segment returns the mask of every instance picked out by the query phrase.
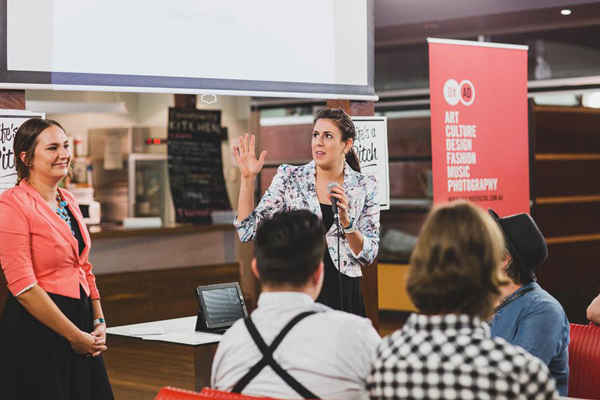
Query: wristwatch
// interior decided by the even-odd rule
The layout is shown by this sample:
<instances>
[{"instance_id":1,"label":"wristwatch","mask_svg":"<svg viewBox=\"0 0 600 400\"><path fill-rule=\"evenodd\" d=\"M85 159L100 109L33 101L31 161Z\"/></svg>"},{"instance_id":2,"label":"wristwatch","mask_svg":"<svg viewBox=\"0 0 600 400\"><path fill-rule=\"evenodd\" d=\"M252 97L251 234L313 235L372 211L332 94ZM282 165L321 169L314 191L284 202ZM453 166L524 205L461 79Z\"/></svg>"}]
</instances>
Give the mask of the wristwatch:
<instances>
[{"instance_id":1,"label":"wristwatch","mask_svg":"<svg viewBox=\"0 0 600 400\"><path fill-rule=\"evenodd\" d=\"M356 227L354 225L354 220L350 219L350 225L347 227L342 227L343 232L346 234L352 233L356 231Z\"/></svg>"}]
</instances>

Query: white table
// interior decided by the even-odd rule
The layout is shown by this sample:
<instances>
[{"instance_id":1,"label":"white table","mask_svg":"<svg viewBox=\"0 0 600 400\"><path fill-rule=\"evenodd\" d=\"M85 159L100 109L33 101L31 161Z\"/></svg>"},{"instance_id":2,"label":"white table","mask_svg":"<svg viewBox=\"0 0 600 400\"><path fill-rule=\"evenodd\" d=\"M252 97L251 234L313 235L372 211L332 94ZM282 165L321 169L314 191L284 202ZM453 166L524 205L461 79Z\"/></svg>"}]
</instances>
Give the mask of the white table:
<instances>
[{"instance_id":1,"label":"white table","mask_svg":"<svg viewBox=\"0 0 600 400\"><path fill-rule=\"evenodd\" d=\"M199 392L203 387L210 386L210 380L213 357L217 346L221 339L222 335L199 332L195 331L196 320L197 316L189 317L120 326L107 328L107 334L134 338L138 340L142 340L166 343L169 345L179 345L190 346L194 352L194 366L195 388ZM164 334L141 335L135 333L135 330L142 328L163 328Z\"/></svg>"}]
</instances>

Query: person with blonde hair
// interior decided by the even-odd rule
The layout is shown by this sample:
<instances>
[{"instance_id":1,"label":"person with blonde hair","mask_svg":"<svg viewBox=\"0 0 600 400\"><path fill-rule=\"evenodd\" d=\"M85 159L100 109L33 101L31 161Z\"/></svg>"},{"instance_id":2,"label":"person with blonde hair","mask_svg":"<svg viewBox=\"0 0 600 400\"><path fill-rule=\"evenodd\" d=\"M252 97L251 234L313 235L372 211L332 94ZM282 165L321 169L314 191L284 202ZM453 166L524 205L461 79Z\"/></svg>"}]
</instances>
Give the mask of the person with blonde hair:
<instances>
[{"instance_id":1,"label":"person with blonde hair","mask_svg":"<svg viewBox=\"0 0 600 400\"><path fill-rule=\"evenodd\" d=\"M556 397L555 384L546 365L521 348L512 345L500 338L491 338L489 327L485 322L491 315L493 307L500 295L501 278L500 269L504 252L504 239L497 225L485 211L468 202L458 201L435 208L427 217L411 257L407 288L409 295L419 312L411 315L403 328L386 337L377 349L367 381L367 388L372 399L472 399L479 398L502 399L550 399Z\"/></svg>"}]
</instances>

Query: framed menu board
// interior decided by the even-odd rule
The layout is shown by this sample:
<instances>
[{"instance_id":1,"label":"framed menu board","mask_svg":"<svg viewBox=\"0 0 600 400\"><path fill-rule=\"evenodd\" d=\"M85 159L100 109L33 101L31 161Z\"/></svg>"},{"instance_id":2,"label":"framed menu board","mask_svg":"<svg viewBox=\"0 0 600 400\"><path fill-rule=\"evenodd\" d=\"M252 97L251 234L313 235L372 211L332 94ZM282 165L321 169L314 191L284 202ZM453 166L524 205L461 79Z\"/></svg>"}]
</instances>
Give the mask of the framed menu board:
<instances>
[{"instance_id":1,"label":"framed menu board","mask_svg":"<svg viewBox=\"0 0 600 400\"><path fill-rule=\"evenodd\" d=\"M168 142L168 163L170 186L174 204L177 223L183 223L206 224L211 222L211 212L216 211L231 210L227 194L223 173L221 145L225 130L221 125L221 110L200 110L177 108L169 108Z\"/></svg>"}]
</instances>

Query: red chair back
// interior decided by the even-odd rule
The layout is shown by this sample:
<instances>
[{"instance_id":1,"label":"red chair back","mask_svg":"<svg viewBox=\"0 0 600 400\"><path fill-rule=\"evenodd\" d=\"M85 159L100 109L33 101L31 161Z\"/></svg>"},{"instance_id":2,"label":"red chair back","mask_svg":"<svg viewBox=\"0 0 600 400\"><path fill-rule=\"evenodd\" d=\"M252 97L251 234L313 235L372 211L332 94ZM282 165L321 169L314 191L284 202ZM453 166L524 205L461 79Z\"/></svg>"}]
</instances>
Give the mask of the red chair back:
<instances>
[{"instance_id":1,"label":"red chair back","mask_svg":"<svg viewBox=\"0 0 600 400\"><path fill-rule=\"evenodd\" d=\"M205 396L200 393L192 391L170 387L163 387L159 392L155 398L155 400L191 400L204 399L211 398Z\"/></svg>"},{"instance_id":2,"label":"red chair back","mask_svg":"<svg viewBox=\"0 0 600 400\"><path fill-rule=\"evenodd\" d=\"M234 400L265 400L265 397L258 397L248 396L236 393L225 392L209 388L203 388L202 392L200 393L192 391L170 387L164 387L159 392L155 398L155 400L194 400L201 399Z\"/></svg>"},{"instance_id":3,"label":"red chair back","mask_svg":"<svg viewBox=\"0 0 600 400\"><path fill-rule=\"evenodd\" d=\"M591 399L600 399L600 327L591 323L588 325L570 324L569 363L569 397L573 397Z\"/></svg>"},{"instance_id":4,"label":"red chair back","mask_svg":"<svg viewBox=\"0 0 600 400\"><path fill-rule=\"evenodd\" d=\"M268 398L262 397L257 397L244 395L237 393L225 392L209 388L203 388L201 394L206 396L206 398L225 400L264 400Z\"/></svg>"}]
</instances>

